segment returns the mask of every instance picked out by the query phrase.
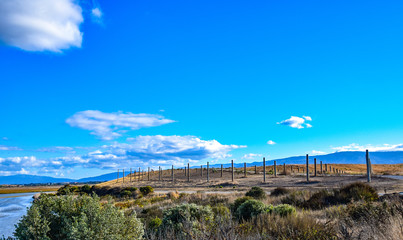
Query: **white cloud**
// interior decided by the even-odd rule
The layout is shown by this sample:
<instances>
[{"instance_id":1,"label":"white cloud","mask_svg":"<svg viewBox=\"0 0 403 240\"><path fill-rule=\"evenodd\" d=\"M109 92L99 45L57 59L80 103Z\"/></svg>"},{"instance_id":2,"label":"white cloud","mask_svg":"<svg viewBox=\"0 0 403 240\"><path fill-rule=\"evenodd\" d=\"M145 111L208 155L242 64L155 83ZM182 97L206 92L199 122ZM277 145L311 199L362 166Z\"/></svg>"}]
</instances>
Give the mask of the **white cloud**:
<instances>
[{"instance_id":1,"label":"white cloud","mask_svg":"<svg viewBox=\"0 0 403 240\"><path fill-rule=\"evenodd\" d=\"M21 148L13 146L10 146L0 145L0 152L1 150L6 151L15 151L22 150Z\"/></svg>"},{"instance_id":2,"label":"white cloud","mask_svg":"<svg viewBox=\"0 0 403 240\"><path fill-rule=\"evenodd\" d=\"M322 151L312 150L312 154L315 155L321 155L326 154L326 153Z\"/></svg>"},{"instance_id":3,"label":"white cloud","mask_svg":"<svg viewBox=\"0 0 403 240\"><path fill-rule=\"evenodd\" d=\"M353 143L351 144L346 146L336 147L331 148L337 151L337 152L352 151L366 151L368 148L368 150L373 152L380 151L403 151L403 144L397 144L393 145L389 144L385 144L378 146L372 146L371 144L363 146L360 145L355 143Z\"/></svg>"},{"instance_id":4,"label":"white cloud","mask_svg":"<svg viewBox=\"0 0 403 240\"><path fill-rule=\"evenodd\" d=\"M103 14L101 10L98 8L93 8L91 12L94 17L101 18Z\"/></svg>"},{"instance_id":5,"label":"white cloud","mask_svg":"<svg viewBox=\"0 0 403 240\"><path fill-rule=\"evenodd\" d=\"M91 134L95 135L99 137L104 140L111 140L121 136L121 133L126 129L136 130L142 128L158 126L174 122L173 120L167 119L160 115L150 114L143 114L145 113L138 114L118 112L116 113L105 113L100 111L94 110L88 110L86 111L78 112L71 117L66 120L66 123L73 127L77 127L83 129L91 131Z\"/></svg>"},{"instance_id":6,"label":"white cloud","mask_svg":"<svg viewBox=\"0 0 403 240\"><path fill-rule=\"evenodd\" d=\"M20 48L29 51L45 51L60 52L71 47L81 47L82 41L82 32L80 32L79 26L83 21L82 10L75 0L0 0L0 40L8 45Z\"/></svg>"},{"instance_id":7,"label":"white cloud","mask_svg":"<svg viewBox=\"0 0 403 240\"><path fill-rule=\"evenodd\" d=\"M102 21L103 13L99 7L96 7L92 9L91 12L92 17L92 21L98 23L102 23Z\"/></svg>"},{"instance_id":8,"label":"white cloud","mask_svg":"<svg viewBox=\"0 0 403 240\"><path fill-rule=\"evenodd\" d=\"M293 128L296 128L301 129L307 127L307 128L311 128L313 126L305 121L312 121L311 117L307 116L303 116L303 118L294 116L291 116L290 118L277 123L277 124L289 126Z\"/></svg>"},{"instance_id":9,"label":"white cloud","mask_svg":"<svg viewBox=\"0 0 403 240\"><path fill-rule=\"evenodd\" d=\"M271 140L270 139L267 143L269 145L273 145L277 143Z\"/></svg>"},{"instance_id":10,"label":"white cloud","mask_svg":"<svg viewBox=\"0 0 403 240\"><path fill-rule=\"evenodd\" d=\"M2 140L6 141L10 140L6 137L2 137Z\"/></svg>"},{"instance_id":11,"label":"white cloud","mask_svg":"<svg viewBox=\"0 0 403 240\"><path fill-rule=\"evenodd\" d=\"M244 159L250 159L248 160L255 159L257 157L261 157L262 155L263 154L259 154L249 153L250 154L246 154L241 158Z\"/></svg>"},{"instance_id":12,"label":"white cloud","mask_svg":"<svg viewBox=\"0 0 403 240\"><path fill-rule=\"evenodd\" d=\"M183 166L188 162L195 163L205 159L209 159L213 160L227 158L231 156L229 152L235 149L247 147L240 145L224 145L215 140L203 140L194 136L165 136L158 135L154 136L140 136L133 138L128 143L115 143L108 145L101 146L96 150L91 150L86 154L79 156L64 156L46 159L39 159L33 156L29 157L16 157L0 158L0 170L15 174L23 168L35 173L62 173L76 167L88 168L109 169L137 167L143 168L148 167L168 166L172 165L179 166Z\"/></svg>"},{"instance_id":13,"label":"white cloud","mask_svg":"<svg viewBox=\"0 0 403 240\"><path fill-rule=\"evenodd\" d=\"M55 153L60 152L64 152L75 153L74 148L65 146L57 146L53 147L47 147L41 148L36 151L41 152L50 152Z\"/></svg>"}]
</instances>

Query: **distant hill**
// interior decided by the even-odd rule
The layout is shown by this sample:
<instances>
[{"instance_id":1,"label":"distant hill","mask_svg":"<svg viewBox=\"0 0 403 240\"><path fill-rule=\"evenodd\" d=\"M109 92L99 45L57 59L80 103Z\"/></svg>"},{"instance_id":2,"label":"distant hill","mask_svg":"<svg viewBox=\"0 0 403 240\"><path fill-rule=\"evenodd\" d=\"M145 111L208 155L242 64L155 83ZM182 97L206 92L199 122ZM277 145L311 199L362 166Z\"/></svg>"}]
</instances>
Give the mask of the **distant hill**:
<instances>
[{"instance_id":1,"label":"distant hill","mask_svg":"<svg viewBox=\"0 0 403 240\"><path fill-rule=\"evenodd\" d=\"M46 176L28 175L18 175L4 176L0 176L0 185L5 184L48 184L62 183L60 184L67 183L75 183L98 182L109 181L113 179L116 179L117 175L117 172L105 174L98 176L79 179L78 180L65 178L55 178ZM118 174L121 178L124 175L121 173Z\"/></svg>"},{"instance_id":2,"label":"distant hill","mask_svg":"<svg viewBox=\"0 0 403 240\"><path fill-rule=\"evenodd\" d=\"M365 164L365 152L353 151L347 152L339 152L328 154L323 155L309 156L310 163L313 163L315 157L318 163L321 161L324 163L345 164ZM394 164L403 163L403 151L392 151L390 152L370 152L370 158L372 164ZM279 159L275 159L278 164L306 164L306 156L294 156L296 157L291 157ZM262 160L250 163L246 163L248 167L255 166L263 166ZM244 160L238 160L234 165L235 168L243 167ZM272 165L275 160L266 160L266 165ZM221 164L214 164L209 166L215 168L221 167ZM224 168L228 168L232 165L229 163L223 165ZM198 166L193 167L197 168Z\"/></svg>"},{"instance_id":3,"label":"distant hill","mask_svg":"<svg viewBox=\"0 0 403 240\"><path fill-rule=\"evenodd\" d=\"M33 183L37 184L56 183L66 183L74 181L74 180L66 178L56 178L45 176L28 175L24 175L20 174L21 175L4 176L0 176L0 185L5 184L29 184Z\"/></svg>"},{"instance_id":4,"label":"distant hill","mask_svg":"<svg viewBox=\"0 0 403 240\"><path fill-rule=\"evenodd\" d=\"M56 178L44 176L26 175L0 176L0 184L30 184L63 183L70 183L77 182L81 183L92 182L100 182L114 180L117 176L117 171L112 173L104 174L99 176L83 178L77 180L65 178ZM365 164L365 152L353 151L355 152L338 152L329 154L312 156L309 157L310 163L313 163L314 158L316 158L318 163L321 161L324 163L345 164ZM394 164L403 163L403 151L394 151L392 152L370 152L370 159L373 164ZM284 163L289 164L305 164L306 158L305 156L295 156L276 160L279 165ZM248 167L253 166L263 166L262 160L250 163L246 163ZM243 160L238 160L234 165L236 168L243 167ZM211 164L210 168L219 168L222 164ZM265 165L272 165L274 160L267 160ZM223 165L224 168L228 168L232 165L229 163ZM194 166L191 168L197 168L200 166ZM119 177L123 176L120 171Z\"/></svg>"},{"instance_id":5,"label":"distant hill","mask_svg":"<svg viewBox=\"0 0 403 240\"><path fill-rule=\"evenodd\" d=\"M93 177L84 178L77 180L74 181L82 183L87 182L98 182L109 181L117 178L117 172L112 172L114 173L110 173L97 176ZM123 175L121 171L119 174L119 177L123 177ZM126 173L125 175L127 175Z\"/></svg>"}]
</instances>

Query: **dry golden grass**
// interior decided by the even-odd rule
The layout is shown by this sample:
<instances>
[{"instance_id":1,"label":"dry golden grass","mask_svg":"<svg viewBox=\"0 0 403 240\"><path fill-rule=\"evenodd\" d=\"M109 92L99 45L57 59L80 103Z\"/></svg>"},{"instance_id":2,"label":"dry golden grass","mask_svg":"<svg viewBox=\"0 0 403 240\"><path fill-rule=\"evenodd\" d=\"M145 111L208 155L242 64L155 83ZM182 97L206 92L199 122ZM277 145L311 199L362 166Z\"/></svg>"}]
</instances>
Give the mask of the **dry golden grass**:
<instances>
[{"instance_id":1,"label":"dry golden grass","mask_svg":"<svg viewBox=\"0 0 403 240\"><path fill-rule=\"evenodd\" d=\"M19 187L10 187L0 188L0 194L6 194L19 193L38 192L51 192L56 191L62 186L44 186L28 187L23 186Z\"/></svg>"}]
</instances>

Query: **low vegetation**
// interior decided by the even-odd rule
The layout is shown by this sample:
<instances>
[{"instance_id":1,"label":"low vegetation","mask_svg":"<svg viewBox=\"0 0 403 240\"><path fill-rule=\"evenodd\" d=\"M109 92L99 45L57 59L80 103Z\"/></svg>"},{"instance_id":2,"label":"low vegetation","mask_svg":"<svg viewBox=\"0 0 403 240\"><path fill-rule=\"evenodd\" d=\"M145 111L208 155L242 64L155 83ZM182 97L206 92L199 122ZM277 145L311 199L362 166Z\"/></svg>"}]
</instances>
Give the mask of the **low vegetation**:
<instances>
[{"instance_id":1,"label":"low vegetation","mask_svg":"<svg viewBox=\"0 0 403 240\"><path fill-rule=\"evenodd\" d=\"M403 239L403 198L398 195L386 195L379 197L375 189L366 184L355 183L334 190L302 191L276 188L268 197L260 187L253 187L243 196L239 194L219 195L208 195L201 193L189 194L174 192L159 195L154 193L152 187L130 188L102 188L83 186L78 188L65 186L54 196L44 196L33 203L26 216L19 222L15 235L18 239L174 239L372 239Z\"/></svg>"}]
</instances>

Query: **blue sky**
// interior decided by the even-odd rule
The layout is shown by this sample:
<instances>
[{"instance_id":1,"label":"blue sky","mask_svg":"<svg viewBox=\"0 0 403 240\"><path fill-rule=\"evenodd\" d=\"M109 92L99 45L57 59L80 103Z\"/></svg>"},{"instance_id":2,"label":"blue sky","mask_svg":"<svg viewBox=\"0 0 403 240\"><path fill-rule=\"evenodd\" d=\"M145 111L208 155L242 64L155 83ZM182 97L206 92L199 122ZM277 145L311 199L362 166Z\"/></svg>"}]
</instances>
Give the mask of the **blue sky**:
<instances>
[{"instance_id":1,"label":"blue sky","mask_svg":"<svg viewBox=\"0 0 403 240\"><path fill-rule=\"evenodd\" d=\"M314 1L121 1L76 1L68 0L52 1L6 0L0 3L0 110L0 175L23 173L80 178L108 172L124 166L133 167L181 165L190 162L196 165L207 162L256 161L264 156L270 159L297 155L327 153L352 150L396 150L403 142L402 99L403 55L403 3L396 1L338 1L334 2ZM39 5L45 9L41 14L36 11Z\"/></svg>"}]
</instances>

